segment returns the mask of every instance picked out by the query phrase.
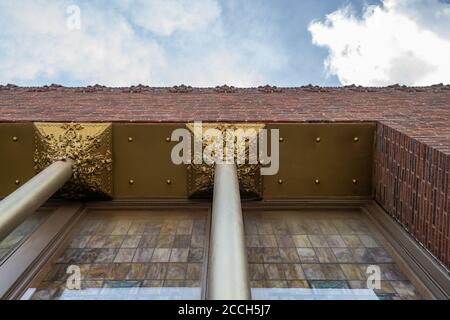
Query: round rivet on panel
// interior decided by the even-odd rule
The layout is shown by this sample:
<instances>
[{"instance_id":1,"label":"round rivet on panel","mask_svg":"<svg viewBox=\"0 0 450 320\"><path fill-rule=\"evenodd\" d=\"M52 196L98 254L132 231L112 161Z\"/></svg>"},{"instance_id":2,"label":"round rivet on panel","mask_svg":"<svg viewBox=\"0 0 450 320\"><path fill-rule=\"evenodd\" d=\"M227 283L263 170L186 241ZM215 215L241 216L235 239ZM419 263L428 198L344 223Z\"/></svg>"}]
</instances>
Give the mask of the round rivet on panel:
<instances>
[{"instance_id":1,"label":"round rivet on panel","mask_svg":"<svg viewBox=\"0 0 450 320\"><path fill-rule=\"evenodd\" d=\"M278 184L283 184L283 180L281 179L279 179L278 182Z\"/></svg>"},{"instance_id":2,"label":"round rivet on panel","mask_svg":"<svg viewBox=\"0 0 450 320\"><path fill-rule=\"evenodd\" d=\"M355 137L353 138L354 142L358 142L359 140L359 138L357 137Z\"/></svg>"},{"instance_id":3,"label":"round rivet on panel","mask_svg":"<svg viewBox=\"0 0 450 320\"><path fill-rule=\"evenodd\" d=\"M15 136L11 139L15 142L16 142L20 139L16 136Z\"/></svg>"},{"instance_id":4,"label":"round rivet on panel","mask_svg":"<svg viewBox=\"0 0 450 320\"><path fill-rule=\"evenodd\" d=\"M129 182L130 185L132 185L136 182L132 179L130 179Z\"/></svg>"},{"instance_id":5,"label":"round rivet on panel","mask_svg":"<svg viewBox=\"0 0 450 320\"><path fill-rule=\"evenodd\" d=\"M319 179L315 179L314 183L315 181L315 184L319 184L320 182L320 180Z\"/></svg>"},{"instance_id":6,"label":"round rivet on panel","mask_svg":"<svg viewBox=\"0 0 450 320\"><path fill-rule=\"evenodd\" d=\"M167 179L166 182L166 184L170 185L172 182L170 179Z\"/></svg>"},{"instance_id":7,"label":"round rivet on panel","mask_svg":"<svg viewBox=\"0 0 450 320\"><path fill-rule=\"evenodd\" d=\"M317 143L321 142L321 138L320 137L316 137L316 139L315 139Z\"/></svg>"},{"instance_id":8,"label":"round rivet on panel","mask_svg":"<svg viewBox=\"0 0 450 320\"><path fill-rule=\"evenodd\" d=\"M358 180L357 182L357 179L353 179L352 182L353 184L357 184Z\"/></svg>"},{"instance_id":9,"label":"round rivet on panel","mask_svg":"<svg viewBox=\"0 0 450 320\"><path fill-rule=\"evenodd\" d=\"M131 137L129 137L128 140L128 142L133 142L133 138Z\"/></svg>"},{"instance_id":10,"label":"round rivet on panel","mask_svg":"<svg viewBox=\"0 0 450 320\"><path fill-rule=\"evenodd\" d=\"M170 137L166 137L166 142L171 142L171 138Z\"/></svg>"},{"instance_id":11,"label":"round rivet on panel","mask_svg":"<svg viewBox=\"0 0 450 320\"><path fill-rule=\"evenodd\" d=\"M15 180L15 184L18 185L20 184L20 180Z\"/></svg>"},{"instance_id":12,"label":"round rivet on panel","mask_svg":"<svg viewBox=\"0 0 450 320\"><path fill-rule=\"evenodd\" d=\"M279 139L279 142L283 142L284 140L283 136L282 138L281 136Z\"/></svg>"}]
</instances>

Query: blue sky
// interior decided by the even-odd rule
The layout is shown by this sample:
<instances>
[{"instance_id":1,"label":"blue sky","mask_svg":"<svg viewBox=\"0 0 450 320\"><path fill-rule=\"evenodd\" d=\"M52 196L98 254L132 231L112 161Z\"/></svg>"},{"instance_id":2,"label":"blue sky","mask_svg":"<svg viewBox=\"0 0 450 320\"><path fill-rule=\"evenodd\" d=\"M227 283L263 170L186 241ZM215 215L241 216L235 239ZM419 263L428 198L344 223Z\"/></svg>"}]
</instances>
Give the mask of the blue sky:
<instances>
[{"instance_id":1,"label":"blue sky","mask_svg":"<svg viewBox=\"0 0 450 320\"><path fill-rule=\"evenodd\" d=\"M214 86L224 84L239 86L255 86L269 84L280 86L296 86L308 84L331 86L354 84L374 86L394 84L421 85L450 82L450 1L446 0L116 0L0 0L0 84L13 83L21 85L41 85L57 83L69 86L100 84L115 86L135 85L141 83L156 86L169 86L183 83L195 86Z\"/></svg>"}]
</instances>

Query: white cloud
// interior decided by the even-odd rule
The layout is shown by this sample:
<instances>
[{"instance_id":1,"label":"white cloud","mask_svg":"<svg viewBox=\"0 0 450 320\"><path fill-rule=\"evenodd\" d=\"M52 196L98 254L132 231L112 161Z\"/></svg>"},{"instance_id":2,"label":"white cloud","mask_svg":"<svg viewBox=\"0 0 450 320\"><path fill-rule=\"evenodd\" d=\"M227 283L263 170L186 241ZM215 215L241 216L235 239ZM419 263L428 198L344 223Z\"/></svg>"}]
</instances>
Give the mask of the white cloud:
<instances>
[{"instance_id":1,"label":"white cloud","mask_svg":"<svg viewBox=\"0 0 450 320\"><path fill-rule=\"evenodd\" d=\"M249 61L248 50L234 41L235 46L223 45L229 40L221 22L220 9L217 0L204 0L190 1L184 0L152 1L131 0L111 1L79 1L81 12L81 30L70 30L66 25L68 16L66 12L67 7L77 2L66 0L22 0L18 1L0 1L0 83L29 84L68 81L75 83L92 84L97 83L113 86L124 86L142 83L156 86L171 85L183 83L199 86L212 86L226 83L237 86L249 86L263 84L262 70L271 68L260 64L267 60L276 61L276 53L260 50L251 53L260 58Z\"/></svg>"},{"instance_id":2,"label":"white cloud","mask_svg":"<svg viewBox=\"0 0 450 320\"><path fill-rule=\"evenodd\" d=\"M139 0L131 1L121 2L120 6L128 12L133 22L137 25L156 34L167 36L177 31L183 31L192 32L204 29L213 23L220 16L220 9L217 2L208 0L198 0L194 1L190 0Z\"/></svg>"},{"instance_id":3,"label":"white cloud","mask_svg":"<svg viewBox=\"0 0 450 320\"><path fill-rule=\"evenodd\" d=\"M111 85L123 85L133 83L143 82L163 68L166 63L163 50L155 41L139 38L124 17L111 10L99 10L95 8L88 10L81 10L81 30L71 30L66 27L66 9L71 3L67 1L57 3L45 0L33 1L1 2L0 7L1 16L0 33L0 82L16 82L29 81L39 77L48 78L69 74L73 80L81 80L91 83L99 82Z\"/></svg>"},{"instance_id":4,"label":"white cloud","mask_svg":"<svg viewBox=\"0 0 450 320\"><path fill-rule=\"evenodd\" d=\"M349 6L340 9L327 16L324 22L316 21L312 22L309 27L315 45L329 48L329 55L325 62L325 68L331 75L337 75L342 84L346 85L351 84L374 86L388 85L398 83L408 85L428 85L438 83L450 83L450 5L438 0L383 0L383 6L368 6L361 18L356 17Z\"/></svg>"}]
</instances>

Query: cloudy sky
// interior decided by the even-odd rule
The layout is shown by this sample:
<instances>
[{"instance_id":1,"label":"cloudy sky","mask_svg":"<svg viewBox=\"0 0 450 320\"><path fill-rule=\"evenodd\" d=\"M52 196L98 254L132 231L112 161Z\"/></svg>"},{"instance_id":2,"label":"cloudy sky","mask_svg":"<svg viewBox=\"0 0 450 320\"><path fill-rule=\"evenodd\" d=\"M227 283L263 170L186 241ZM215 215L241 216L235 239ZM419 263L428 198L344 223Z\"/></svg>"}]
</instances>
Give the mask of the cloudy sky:
<instances>
[{"instance_id":1,"label":"cloudy sky","mask_svg":"<svg viewBox=\"0 0 450 320\"><path fill-rule=\"evenodd\" d=\"M183 83L195 86L214 86L224 84L239 86L255 86L269 84L280 86L295 86L309 84L329 86L354 84L358 85L379 86L398 83L408 85L428 85L438 83L450 84L450 0L57 0L0 0L0 84L37 85L57 83L69 86L100 84L112 86L124 86L142 83L154 86L169 86Z\"/></svg>"}]
</instances>

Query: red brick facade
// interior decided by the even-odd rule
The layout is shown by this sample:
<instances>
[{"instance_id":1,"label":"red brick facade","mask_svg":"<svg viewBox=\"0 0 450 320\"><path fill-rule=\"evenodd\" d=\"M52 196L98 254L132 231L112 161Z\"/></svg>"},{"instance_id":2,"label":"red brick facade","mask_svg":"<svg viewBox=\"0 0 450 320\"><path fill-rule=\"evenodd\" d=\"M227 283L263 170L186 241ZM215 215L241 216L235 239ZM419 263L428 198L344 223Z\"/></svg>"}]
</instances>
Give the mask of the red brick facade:
<instances>
[{"instance_id":1,"label":"red brick facade","mask_svg":"<svg viewBox=\"0 0 450 320\"><path fill-rule=\"evenodd\" d=\"M450 204L450 156L428 146L384 124L377 124L375 163L374 188L375 198L386 210L391 216L403 225L405 229L436 256L448 267L450 266L449 208Z\"/></svg>"}]
</instances>

